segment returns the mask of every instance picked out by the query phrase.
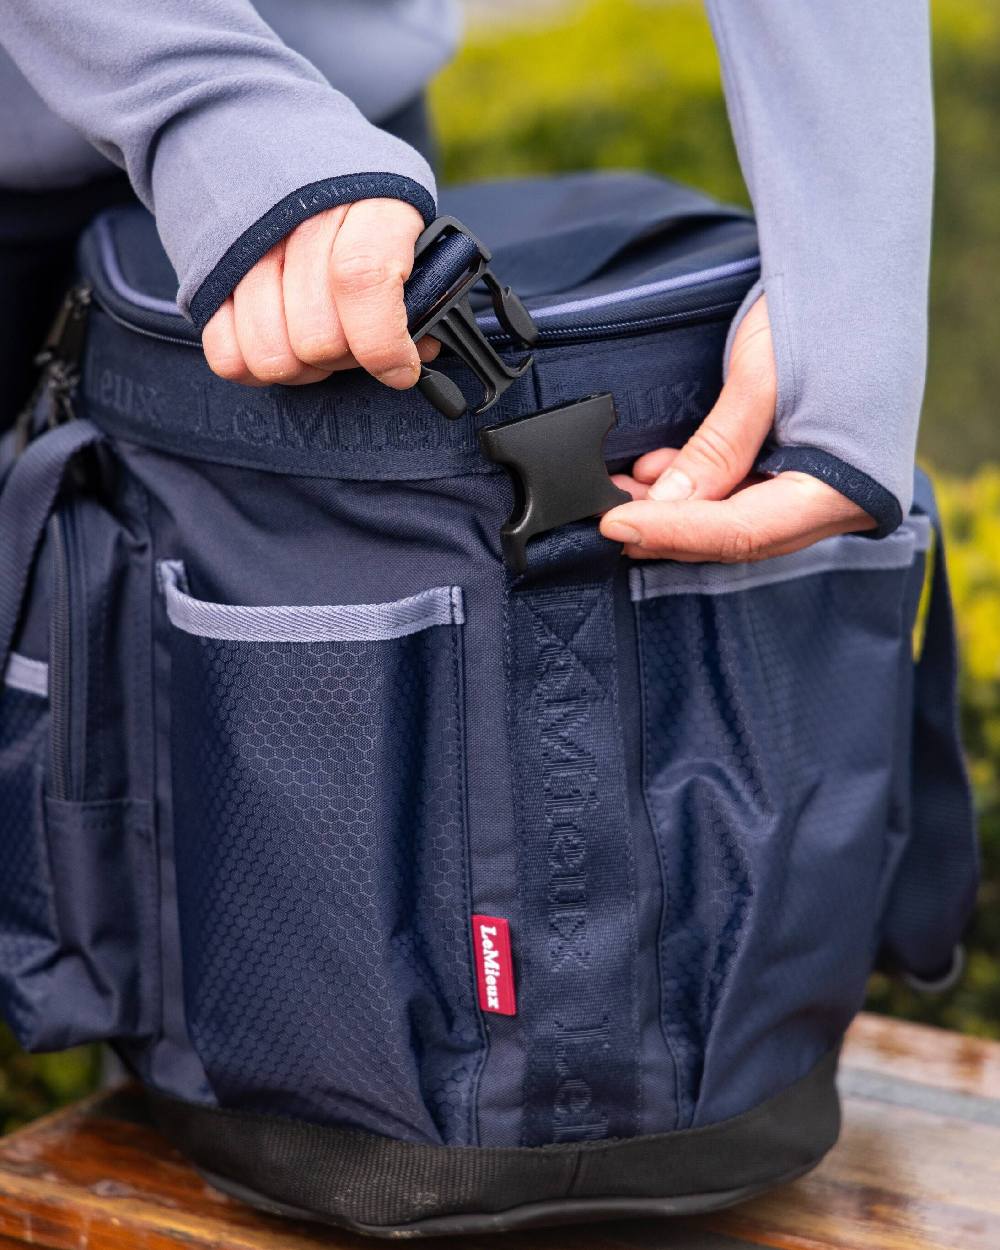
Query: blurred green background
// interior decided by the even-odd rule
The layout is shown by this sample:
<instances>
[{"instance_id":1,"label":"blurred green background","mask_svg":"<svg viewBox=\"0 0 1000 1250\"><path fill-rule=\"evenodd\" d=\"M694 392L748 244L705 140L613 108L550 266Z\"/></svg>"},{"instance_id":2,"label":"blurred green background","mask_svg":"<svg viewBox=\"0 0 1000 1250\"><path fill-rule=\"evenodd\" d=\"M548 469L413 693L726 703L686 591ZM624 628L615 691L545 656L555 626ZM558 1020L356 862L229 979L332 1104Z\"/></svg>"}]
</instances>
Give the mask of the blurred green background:
<instances>
[{"instance_id":1,"label":"blurred green background","mask_svg":"<svg viewBox=\"0 0 1000 1250\"><path fill-rule=\"evenodd\" d=\"M964 986L945 998L921 1000L879 977L872 983L871 1007L985 1036L1000 1037L1000 451L1000 424L994 415L1000 387L1000 142L1000 4L995 0L936 0L932 3L938 134L938 174L931 307L931 354L921 453L941 483L964 654L963 718L984 837L984 881L979 912L970 940L970 967ZM731 201L748 202L730 137L713 43L698 0L593 0L567 4L479 0L463 52L434 86L432 95L445 181L597 167L635 167L661 172ZM9 1035L0 1031L0 1126L10 1127L90 1088L98 1073L94 1051L31 1058L18 1053Z\"/></svg>"}]
</instances>

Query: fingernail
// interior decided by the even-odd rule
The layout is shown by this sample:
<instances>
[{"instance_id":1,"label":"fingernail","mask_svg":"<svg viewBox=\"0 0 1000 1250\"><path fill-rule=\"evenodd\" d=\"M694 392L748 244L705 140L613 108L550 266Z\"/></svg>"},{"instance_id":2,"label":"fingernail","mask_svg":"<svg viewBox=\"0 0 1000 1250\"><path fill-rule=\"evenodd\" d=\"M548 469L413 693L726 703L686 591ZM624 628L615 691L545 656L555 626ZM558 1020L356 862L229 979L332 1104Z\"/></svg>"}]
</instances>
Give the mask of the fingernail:
<instances>
[{"instance_id":1,"label":"fingernail","mask_svg":"<svg viewBox=\"0 0 1000 1250\"><path fill-rule=\"evenodd\" d=\"M400 366L378 375L378 380L388 386L398 389L405 389L415 384L419 374L419 370L406 366Z\"/></svg>"},{"instance_id":2,"label":"fingernail","mask_svg":"<svg viewBox=\"0 0 1000 1250\"><path fill-rule=\"evenodd\" d=\"M657 501L666 502L680 501L689 498L693 492L695 486L686 474L679 470L669 469L649 488L649 497Z\"/></svg>"},{"instance_id":3,"label":"fingernail","mask_svg":"<svg viewBox=\"0 0 1000 1250\"><path fill-rule=\"evenodd\" d=\"M641 536L638 530L621 521L609 521L602 526L602 532L605 537L613 541L634 545L641 545Z\"/></svg>"}]
</instances>

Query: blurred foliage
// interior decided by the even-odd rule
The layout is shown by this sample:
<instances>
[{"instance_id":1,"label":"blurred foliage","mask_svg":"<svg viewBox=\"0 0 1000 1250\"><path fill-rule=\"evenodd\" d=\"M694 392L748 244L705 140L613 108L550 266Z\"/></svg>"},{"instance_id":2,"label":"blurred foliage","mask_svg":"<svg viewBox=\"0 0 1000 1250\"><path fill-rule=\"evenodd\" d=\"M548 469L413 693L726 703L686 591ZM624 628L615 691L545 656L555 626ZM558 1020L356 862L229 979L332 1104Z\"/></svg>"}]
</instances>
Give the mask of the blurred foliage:
<instances>
[{"instance_id":1,"label":"blurred foliage","mask_svg":"<svg viewBox=\"0 0 1000 1250\"><path fill-rule=\"evenodd\" d=\"M694 0L655 3L636 0L593 0L583 5L534 11L491 28L473 29L459 58L439 79L432 94L446 181L603 167L637 167L661 172L731 201L747 202L728 126L714 48L702 7ZM1000 387L1000 304L995 292L1000 261L1000 5L994 0L933 0L938 131L938 184L931 308L931 357L922 449L933 464L956 473L970 473L987 460L1000 461L1000 422L994 418ZM984 469L968 479L945 479L942 488L958 617L964 645L963 719L984 834L984 888L971 943L969 970L963 987L943 1000L920 999L895 984L876 977L869 1004L874 1008L983 1035L1000 1036L1000 587L1000 469ZM100 1062L93 1047L56 1056L25 1057L0 1028L0 1127L12 1127L94 1087Z\"/></svg>"},{"instance_id":2,"label":"blurred foliage","mask_svg":"<svg viewBox=\"0 0 1000 1250\"><path fill-rule=\"evenodd\" d=\"M441 144L443 181L582 169L635 167L656 171L703 188L723 199L748 203L729 130L716 55L702 7L694 0L665 5L625 0L594 0L584 5L571 5L519 23L471 30L460 56L439 76L430 96Z\"/></svg>"},{"instance_id":3,"label":"blurred foliage","mask_svg":"<svg viewBox=\"0 0 1000 1250\"><path fill-rule=\"evenodd\" d=\"M0 1024L0 1132L6 1132L92 1090L98 1081L100 1068L100 1053L96 1047L87 1047L55 1054L28 1056L18 1048L9 1031Z\"/></svg>"}]
</instances>

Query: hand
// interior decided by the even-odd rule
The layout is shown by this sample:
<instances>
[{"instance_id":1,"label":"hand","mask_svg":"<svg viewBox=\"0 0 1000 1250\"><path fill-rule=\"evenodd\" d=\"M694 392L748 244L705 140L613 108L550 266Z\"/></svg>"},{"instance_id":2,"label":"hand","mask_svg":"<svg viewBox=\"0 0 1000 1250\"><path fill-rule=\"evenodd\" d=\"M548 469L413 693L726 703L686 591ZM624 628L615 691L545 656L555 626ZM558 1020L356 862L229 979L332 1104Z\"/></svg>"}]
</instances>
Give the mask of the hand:
<instances>
[{"instance_id":1,"label":"hand","mask_svg":"<svg viewBox=\"0 0 1000 1250\"><path fill-rule=\"evenodd\" d=\"M747 313L735 335L728 378L714 407L682 449L658 449L637 459L630 475L615 476L614 481L634 498L606 513L599 528L607 538L624 543L626 554L635 558L667 558L682 561L739 562L757 560L794 551L829 536L871 528L876 524L865 511L827 484L803 472L784 472L770 478L751 477L752 467L774 422L777 382L766 298L762 295Z\"/></svg>"},{"instance_id":2,"label":"hand","mask_svg":"<svg viewBox=\"0 0 1000 1250\"><path fill-rule=\"evenodd\" d=\"M214 372L228 380L252 386L306 384L324 379L334 371L360 366L387 385L401 390L416 384L421 362L433 359L441 345L427 337L416 346L408 333L402 291L414 263L414 245L425 224L415 208L395 199L372 199L327 210L304 221L259 261L205 326L202 342L207 360Z\"/></svg>"}]
</instances>

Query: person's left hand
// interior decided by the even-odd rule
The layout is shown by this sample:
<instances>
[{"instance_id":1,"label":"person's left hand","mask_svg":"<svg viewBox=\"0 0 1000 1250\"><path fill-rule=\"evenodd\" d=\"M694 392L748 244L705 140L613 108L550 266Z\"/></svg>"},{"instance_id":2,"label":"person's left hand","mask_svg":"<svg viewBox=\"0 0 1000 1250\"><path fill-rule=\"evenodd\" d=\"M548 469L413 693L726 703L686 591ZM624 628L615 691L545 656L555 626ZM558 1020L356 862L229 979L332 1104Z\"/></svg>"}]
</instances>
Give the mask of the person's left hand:
<instances>
[{"instance_id":1,"label":"person's left hand","mask_svg":"<svg viewBox=\"0 0 1000 1250\"><path fill-rule=\"evenodd\" d=\"M637 459L630 475L616 475L614 481L634 498L604 514L599 527L607 538L625 544L625 554L635 558L664 558L693 562L737 562L757 560L794 551L829 536L873 528L876 523L865 511L827 484L804 472L784 472L769 478L751 477L752 467L773 424L777 390L776 372L765 296L760 297L745 316L735 335L728 376L716 404L682 449L661 448Z\"/></svg>"}]
</instances>

